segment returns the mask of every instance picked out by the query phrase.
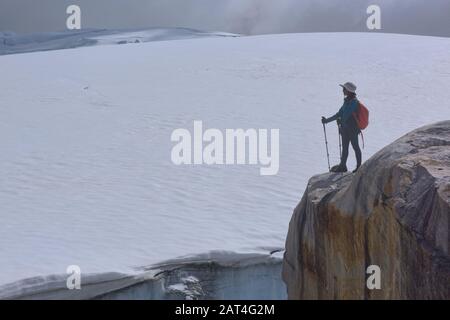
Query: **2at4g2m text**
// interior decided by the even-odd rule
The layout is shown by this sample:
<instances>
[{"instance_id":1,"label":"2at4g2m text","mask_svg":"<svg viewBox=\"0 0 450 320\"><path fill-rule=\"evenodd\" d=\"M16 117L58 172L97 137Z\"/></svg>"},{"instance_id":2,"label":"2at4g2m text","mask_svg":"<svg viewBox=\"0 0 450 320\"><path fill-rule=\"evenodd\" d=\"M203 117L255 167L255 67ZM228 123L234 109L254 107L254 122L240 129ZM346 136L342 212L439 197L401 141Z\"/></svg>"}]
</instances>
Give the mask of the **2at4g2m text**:
<instances>
[{"instance_id":1,"label":"2at4g2m text","mask_svg":"<svg viewBox=\"0 0 450 320\"><path fill-rule=\"evenodd\" d=\"M218 314L223 315L242 315L246 314L253 315L274 315L275 310L274 305L244 305L237 304L233 305L220 305L219 307Z\"/></svg>"}]
</instances>

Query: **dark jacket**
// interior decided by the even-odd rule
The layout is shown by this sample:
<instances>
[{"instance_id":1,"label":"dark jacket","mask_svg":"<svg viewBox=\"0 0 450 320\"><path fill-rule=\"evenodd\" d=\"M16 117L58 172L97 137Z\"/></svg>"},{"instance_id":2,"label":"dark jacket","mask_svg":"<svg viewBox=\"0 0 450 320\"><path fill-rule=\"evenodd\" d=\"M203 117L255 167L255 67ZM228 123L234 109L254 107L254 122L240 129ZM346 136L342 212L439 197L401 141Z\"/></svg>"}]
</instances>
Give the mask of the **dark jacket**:
<instances>
[{"instance_id":1,"label":"dark jacket","mask_svg":"<svg viewBox=\"0 0 450 320\"><path fill-rule=\"evenodd\" d=\"M348 97L344 99L344 103L337 113L333 116L327 119L326 122L331 122L337 120L340 124L342 134L346 134L350 135L359 134L360 130L352 113L356 112L359 104L359 102L356 97Z\"/></svg>"}]
</instances>

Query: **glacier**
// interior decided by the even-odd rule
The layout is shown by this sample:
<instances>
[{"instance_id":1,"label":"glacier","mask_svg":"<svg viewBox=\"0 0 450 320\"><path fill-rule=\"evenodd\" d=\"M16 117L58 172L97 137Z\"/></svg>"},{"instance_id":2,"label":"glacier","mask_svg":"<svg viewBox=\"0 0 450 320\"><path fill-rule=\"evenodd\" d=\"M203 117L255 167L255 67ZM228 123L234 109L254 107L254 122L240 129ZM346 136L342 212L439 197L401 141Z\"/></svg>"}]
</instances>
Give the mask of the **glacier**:
<instances>
[{"instance_id":1,"label":"glacier","mask_svg":"<svg viewBox=\"0 0 450 320\"><path fill-rule=\"evenodd\" d=\"M77 290L67 290L65 275L25 279L8 285L0 286L0 299L20 299L31 300L54 299L129 300L148 300L152 299L179 300L194 300L215 299L230 300L237 299L246 300L250 299L273 300L287 299L286 288L281 279L282 250L266 254L236 254L232 252L212 252L199 255L166 261L159 264L144 268L139 268L134 275L115 273L95 274L83 276L81 280L81 288Z\"/></svg>"},{"instance_id":2,"label":"glacier","mask_svg":"<svg viewBox=\"0 0 450 320\"><path fill-rule=\"evenodd\" d=\"M103 282L107 287L78 298L174 297L195 298L197 292L206 291L213 297L252 297L270 287L275 288L267 297L281 297L282 284L278 280L279 264L254 263L250 269L197 266L215 285L211 288L205 285L200 271L174 272L167 279L153 280L155 268L163 261L215 252L229 252L244 259L245 255L267 255L283 247L291 214L310 176L328 170L320 116L334 114L343 102L339 84L350 79L358 84L359 96L371 112L371 123L365 134L364 160L390 142L419 126L449 118L450 39L377 33L315 33L239 37L225 36L134 43L135 36L124 36L133 43L118 46L117 36L102 36L106 44L48 51L32 37L24 42L36 49L17 49L22 54L6 54L4 47L0 59L1 78L0 165L0 297L24 297L60 288L58 295L74 295L64 289L65 269L70 265L79 265L87 282ZM244 165L224 166L175 166L170 159L172 144L169 138L174 129L191 127L195 120L202 120L209 128L280 128L280 167L277 176L259 176L258 168ZM339 153L336 127L327 126L332 163L338 161ZM268 283L244 281L252 272ZM226 282L237 286L240 280L249 286L235 291ZM59 42L54 48L67 47ZM56 297L50 291L45 298ZM350 167L355 163L350 155Z\"/></svg>"}]
</instances>

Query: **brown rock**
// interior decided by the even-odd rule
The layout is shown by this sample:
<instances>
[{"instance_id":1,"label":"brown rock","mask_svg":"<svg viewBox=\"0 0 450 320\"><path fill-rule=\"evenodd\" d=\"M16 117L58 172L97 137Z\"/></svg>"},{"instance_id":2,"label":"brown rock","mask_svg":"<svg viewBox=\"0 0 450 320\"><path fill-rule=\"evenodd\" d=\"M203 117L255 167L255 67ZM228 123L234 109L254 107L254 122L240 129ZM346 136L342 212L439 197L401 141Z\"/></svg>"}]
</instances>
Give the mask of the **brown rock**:
<instances>
[{"instance_id":1,"label":"brown rock","mask_svg":"<svg viewBox=\"0 0 450 320\"><path fill-rule=\"evenodd\" d=\"M289 226L284 257L282 274L290 299L450 299L449 287L450 279L449 233L450 197L450 121L444 121L411 132L380 151L365 163L356 174L322 174L311 178L301 201L295 210ZM378 265L381 270L381 289L369 290L366 285L367 275L366 270L369 265Z\"/></svg>"}]
</instances>

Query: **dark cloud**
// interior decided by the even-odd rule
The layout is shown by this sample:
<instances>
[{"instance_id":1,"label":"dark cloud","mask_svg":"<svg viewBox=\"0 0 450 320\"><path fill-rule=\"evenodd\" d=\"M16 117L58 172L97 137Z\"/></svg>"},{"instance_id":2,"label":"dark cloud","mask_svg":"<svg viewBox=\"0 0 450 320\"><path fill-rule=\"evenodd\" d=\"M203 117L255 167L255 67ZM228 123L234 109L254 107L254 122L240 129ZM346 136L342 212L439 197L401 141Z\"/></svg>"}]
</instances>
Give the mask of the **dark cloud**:
<instances>
[{"instance_id":1,"label":"dark cloud","mask_svg":"<svg viewBox=\"0 0 450 320\"><path fill-rule=\"evenodd\" d=\"M206 30L217 30L248 34L329 31L365 31L366 9L370 4L378 4L382 9L383 32L390 32L450 36L450 0L435 0L431 1L417 0L379 0L375 1L365 0L38 0L0 0L0 31L12 31L21 33L64 30L66 17L65 9L70 4L78 4L82 9L82 27L87 28L135 28L160 26L165 27L188 27Z\"/></svg>"}]
</instances>

